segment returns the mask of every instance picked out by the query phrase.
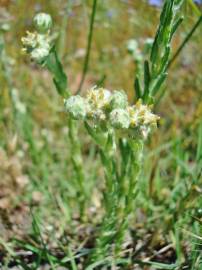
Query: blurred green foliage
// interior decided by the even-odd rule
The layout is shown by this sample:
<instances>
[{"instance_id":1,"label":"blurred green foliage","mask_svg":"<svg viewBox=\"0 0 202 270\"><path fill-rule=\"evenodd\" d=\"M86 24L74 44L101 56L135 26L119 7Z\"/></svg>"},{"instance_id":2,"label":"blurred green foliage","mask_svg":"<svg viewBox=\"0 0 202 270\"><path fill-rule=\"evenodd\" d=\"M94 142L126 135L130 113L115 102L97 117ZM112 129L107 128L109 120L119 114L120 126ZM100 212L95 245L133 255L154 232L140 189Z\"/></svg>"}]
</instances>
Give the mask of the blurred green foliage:
<instances>
[{"instance_id":1,"label":"blurred green foliage","mask_svg":"<svg viewBox=\"0 0 202 270\"><path fill-rule=\"evenodd\" d=\"M0 63L0 214L0 244L2 252L6 251L7 257L4 261L5 265L15 258L19 265L24 260L14 253L17 246L30 251L41 259L33 267L23 269L38 269L41 261L47 261L53 269L70 261L71 269L77 269L75 265L78 257L86 257L87 248L92 248L96 226L102 218L103 209L99 206L103 187L103 172L100 167L97 149L85 134L81 126L79 132L83 138L82 151L87 172L86 179L87 200L88 210L85 222L79 221L79 208L77 198L78 182L70 161L71 157L70 144L68 137L67 121L62 102L55 91L50 74L33 64L21 53L21 38L27 29L32 29L32 18L37 11L44 11L50 13L54 21L54 31L58 34L57 45L62 62L69 77L69 87L73 92L77 90L81 79L92 5L92 1L61 1L46 0L32 1L4 1L0 10L0 25L6 21L10 27L8 31L1 30L0 49L1 58ZM200 269L202 202L201 198L202 180L202 150L201 146L202 130L202 74L201 25L170 69L167 82L163 87L158 103L155 109L162 118L158 130L147 143L144 156L145 162L143 173L139 182L140 193L137 198L136 217L131 223L131 236L126 240L127 258L144 269L147 256L150 260L169 264L170 268L155 265L156 269L181 269L177 266L189 265L190 269ZM136 39L142 51L145 39L154 37L159 19L160 9L150 6L144 1L103 0L98 2L89 68L83 89L87 89L100 82L109 89L125 89L132 101L134 97L134 75L137 68L132 57L127 51L127 40ZM198 18L200 10L189 6L184 6L183 14L185 19L172 43L173 51L177 48ZM58 247L64 255L63 261L58 259ZM158 253L162 248L170 245L167 253ZM35 219L30 213L30 207L33 211ZM18 238L18 242L13 242L13 237ZM124 260L123 265L129 264Z\"/></svg>"}]
</instances>

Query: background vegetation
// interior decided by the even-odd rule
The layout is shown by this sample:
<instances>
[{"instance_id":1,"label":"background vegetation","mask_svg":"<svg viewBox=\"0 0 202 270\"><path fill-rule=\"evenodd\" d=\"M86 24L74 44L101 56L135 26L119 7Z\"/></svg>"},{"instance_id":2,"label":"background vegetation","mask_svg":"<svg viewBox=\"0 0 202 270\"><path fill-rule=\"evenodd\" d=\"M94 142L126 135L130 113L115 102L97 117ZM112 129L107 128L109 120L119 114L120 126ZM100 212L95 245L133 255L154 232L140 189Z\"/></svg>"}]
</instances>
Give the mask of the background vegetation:
<instances>
[{"instance_id":1,"label":"background vegetation","mask_svg":"<svg viewBox=\"0 0 202 270\"><path fill-rule=\"evenodd\" d=\"M79 131L82 143L82 151L87 175L85 184L86 194L85 202L88 210L83 220L80 219L78 205L78 184L75 173L72 167L66 115L63 111L63 105L55 90L48 72L39 68L21 53L21 38L27 29L32 29L32 18L36 12L43 11L50 13L54 21L54 30L58 35L57 46L62 62L69 77L69 85L73 92L77 90L81 79L92 5L92 1L47 1L43 0L33 1L0 1L0 23L1 29L0 46L0 180L0 257L2 270L18 266L21 269L55 269L84 269L86 256L94 245L97 226L102 218L103 210L100 203L103 186L103 173L96 148L81 127ZM123 258L127 259L116 269L202 269L201 257L202 217L202 92L202 67L201 24L190 41L170 68L168 78L159 97L155 110L162 117L158 128L148 141L144 156L144 167L139 184L140 192L137 198L136 210L130 226L131 230L126 239L123 250ZM153 38L159 21L160 10L158 6L149 5L147 1L113 0L98 1L89 68L83 88L83 92L93 85L100 83L108 89L124 89L132 101L134 97L134 78L137 67L132 56L127 52L127 42L131 39L136 39L142 51L146 38ZM200 7L187 0L182 10L185 19L174 39L172 46L174 52L197 20L201 13ZM115 267L112 260L108 269Z\"/></svg>"}]
</instances>

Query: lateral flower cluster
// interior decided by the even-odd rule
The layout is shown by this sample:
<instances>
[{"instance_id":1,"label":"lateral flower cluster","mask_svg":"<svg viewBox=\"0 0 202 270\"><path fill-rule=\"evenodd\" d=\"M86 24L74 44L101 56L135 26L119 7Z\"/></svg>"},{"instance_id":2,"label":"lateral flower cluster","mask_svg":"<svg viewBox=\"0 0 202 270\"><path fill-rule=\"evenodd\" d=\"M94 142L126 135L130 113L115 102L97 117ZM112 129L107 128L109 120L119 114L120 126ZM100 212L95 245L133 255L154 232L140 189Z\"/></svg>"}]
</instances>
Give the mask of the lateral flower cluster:
<instances>
[{"instance_id":1,"label":"lateral flower cluster","mask_svg":"<svg viewBox=\"0 0 202 270\"><path fill-rule=\"evenodd\" d=\"M156 127L159 116L155 115L151 110L151 106L146 105L142 104L142 101L140 100L134 105L129 105L127 96L124 91L116 91L111 92L107 89L94 87L87 91L86 97L82 97L79 95L72 96L64 101L65 109L73 119L78 120L89 121L95 126L106 127L110 127L119 130L126 131L129 135L134 136L140 134L145 138L146 138L152 127Z\"/></svg>"},{"instance_id":2,"label":"lateral flower cluster","mask_svg":"<svg viewBox=\"0 0 202 270\"><path fill-rule=\"evenodd\" d=\"M50 29L52 25L52 19L50 15L45 13L38 13L34 18L34 24L36 31L32 32L27 31L26 33L27 35L21 39L23 46L23 47L22 51L30 55L31 59L37 63L37 64L41 64L45 58L49 55L51 47L51 44Z\"/></svg>"}]
</instances>

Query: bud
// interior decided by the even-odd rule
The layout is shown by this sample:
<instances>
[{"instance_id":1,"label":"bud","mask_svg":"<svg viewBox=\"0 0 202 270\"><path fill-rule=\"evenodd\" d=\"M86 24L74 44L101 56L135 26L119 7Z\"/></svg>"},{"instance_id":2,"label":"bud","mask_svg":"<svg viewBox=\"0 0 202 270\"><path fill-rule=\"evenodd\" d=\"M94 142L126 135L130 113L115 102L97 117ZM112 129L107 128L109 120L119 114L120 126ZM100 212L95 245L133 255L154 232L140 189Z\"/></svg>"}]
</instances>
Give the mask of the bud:
<instances>
[{"instance_id":1,"label":"bud","mask_svg":"<svg viewBox=\"0 0 202 270\"><path fill-rule=\"evenodd\" d=\"M110 119L111 125L115 128L121 129L125 129L129 128L130 122L130 120L129 115L127 111L123 109L114 109L110 114Z\"/></svg>"},{"instance_id":2,"label":"bud","mask_svg":"<svg viewBox=\"0 0 202 270\"><path fill-rule=\"evenodd\" d=\"M154 40L155 39L149 38L147 38L144 43L144 51L145 53L149 53L152 48Z\"/></svg>"},{"instance_id":3,"label":"bud","mask_svg":"<svg viewBox=\"0 0 202 270\"><path fill-rule=\"evenodd\" d=\"M85 101L81 96L77 95L78 96L72 96L66 100L65 99L65 103L64 103L66 111L70 114L70 116L76 120L82 120L86 117L87 109L87 105Z\"/></svg>"},{"instance_id":4,"label":"bud","mask_svg":"<svg viewBox=\"0 0 202 270\"><path fill-rule=\"evenodd\" d=\"M130 39L129 41L128 39L127 45L127 49L129 53L134 54L132 53L138 49L138 44L136 40L134 39Z\"/></svg>"},{"instance_id":5,"label":"bud","mask_svg":"<svg viewBox=\"0 0 202 270\"><path fill-rule=\"evenodd\" d=\"M45 13L40 13L35 16L33 22L34 20L34 24L36 29L39 33L44 34L48 32L52 25L52 19L50 15Z\"/></svg>"},{"instance_id":6,"label":"bud","mask_svg":"<svg viewBox=\"0 0 202 270\"><path fill-rule=\"evenodd\" d=\"M134 60L140 62L142 59L142 55L140 51L138 46L138 42L134 39L130 39L132 40L128 40L127 45L127 49L129 53L133 56Z\"/></svg>"},{"instance_id":7,"label":"bud","mask_svg":"<svg viewBox=\"0 0 202 270\"><path fill-rule=\"evenodd\" d=\"M111 102L110 103L112 111L114 109L126 109L126 108L128 104L127 97L124 91L114 91L111 98Z\"/></svg>"}]
</instances>

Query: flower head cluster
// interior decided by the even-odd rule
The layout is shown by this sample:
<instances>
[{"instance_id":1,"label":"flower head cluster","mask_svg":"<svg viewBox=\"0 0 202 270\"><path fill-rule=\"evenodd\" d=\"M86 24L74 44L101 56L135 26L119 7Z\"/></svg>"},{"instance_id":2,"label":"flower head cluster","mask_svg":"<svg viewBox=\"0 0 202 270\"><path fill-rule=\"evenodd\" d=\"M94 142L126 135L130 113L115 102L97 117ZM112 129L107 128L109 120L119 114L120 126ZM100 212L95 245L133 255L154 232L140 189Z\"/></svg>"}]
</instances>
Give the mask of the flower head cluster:
<instances>
[{"instance_id":1,"label":"flower head cluster","mask_svg":"<svg viewBox=\"0 0 202 270\"><path fill-rule=\"evenodd\" d=\"M146 137L150 130L152 126L156 126L159 117L151 112L151 107L143 104L139 100L134 106L130 106L128 102L127 97L124 91L113 91L112 94L109 90L102 88L95 88L95 87L87 91L87 94L85 98L78 95L76 96L72 96L65 101L65 109L73 119L90 121L96 126L105 124L105 126L111 127L117 130L121 130L128 131L128 134L140 134Z\"/></svg>"},{"instance_id":2,"label":"flower head cluster","mask_svg":"<svg viewBox=\"0 0 202 270\"><path fill-rule=\"evenodd\" d=\"M44 60L49 54L51 47L51 39L49 34L51 26L52 26L52 20L49 14L42 13L38 13L34 18L34 23L36 31L35 32L31 32L27 31L27 36L22 38L23 50L23 52L30 54L31 59L35 61L36 63L41 64Z\"/></svg>"}]
</instances>

